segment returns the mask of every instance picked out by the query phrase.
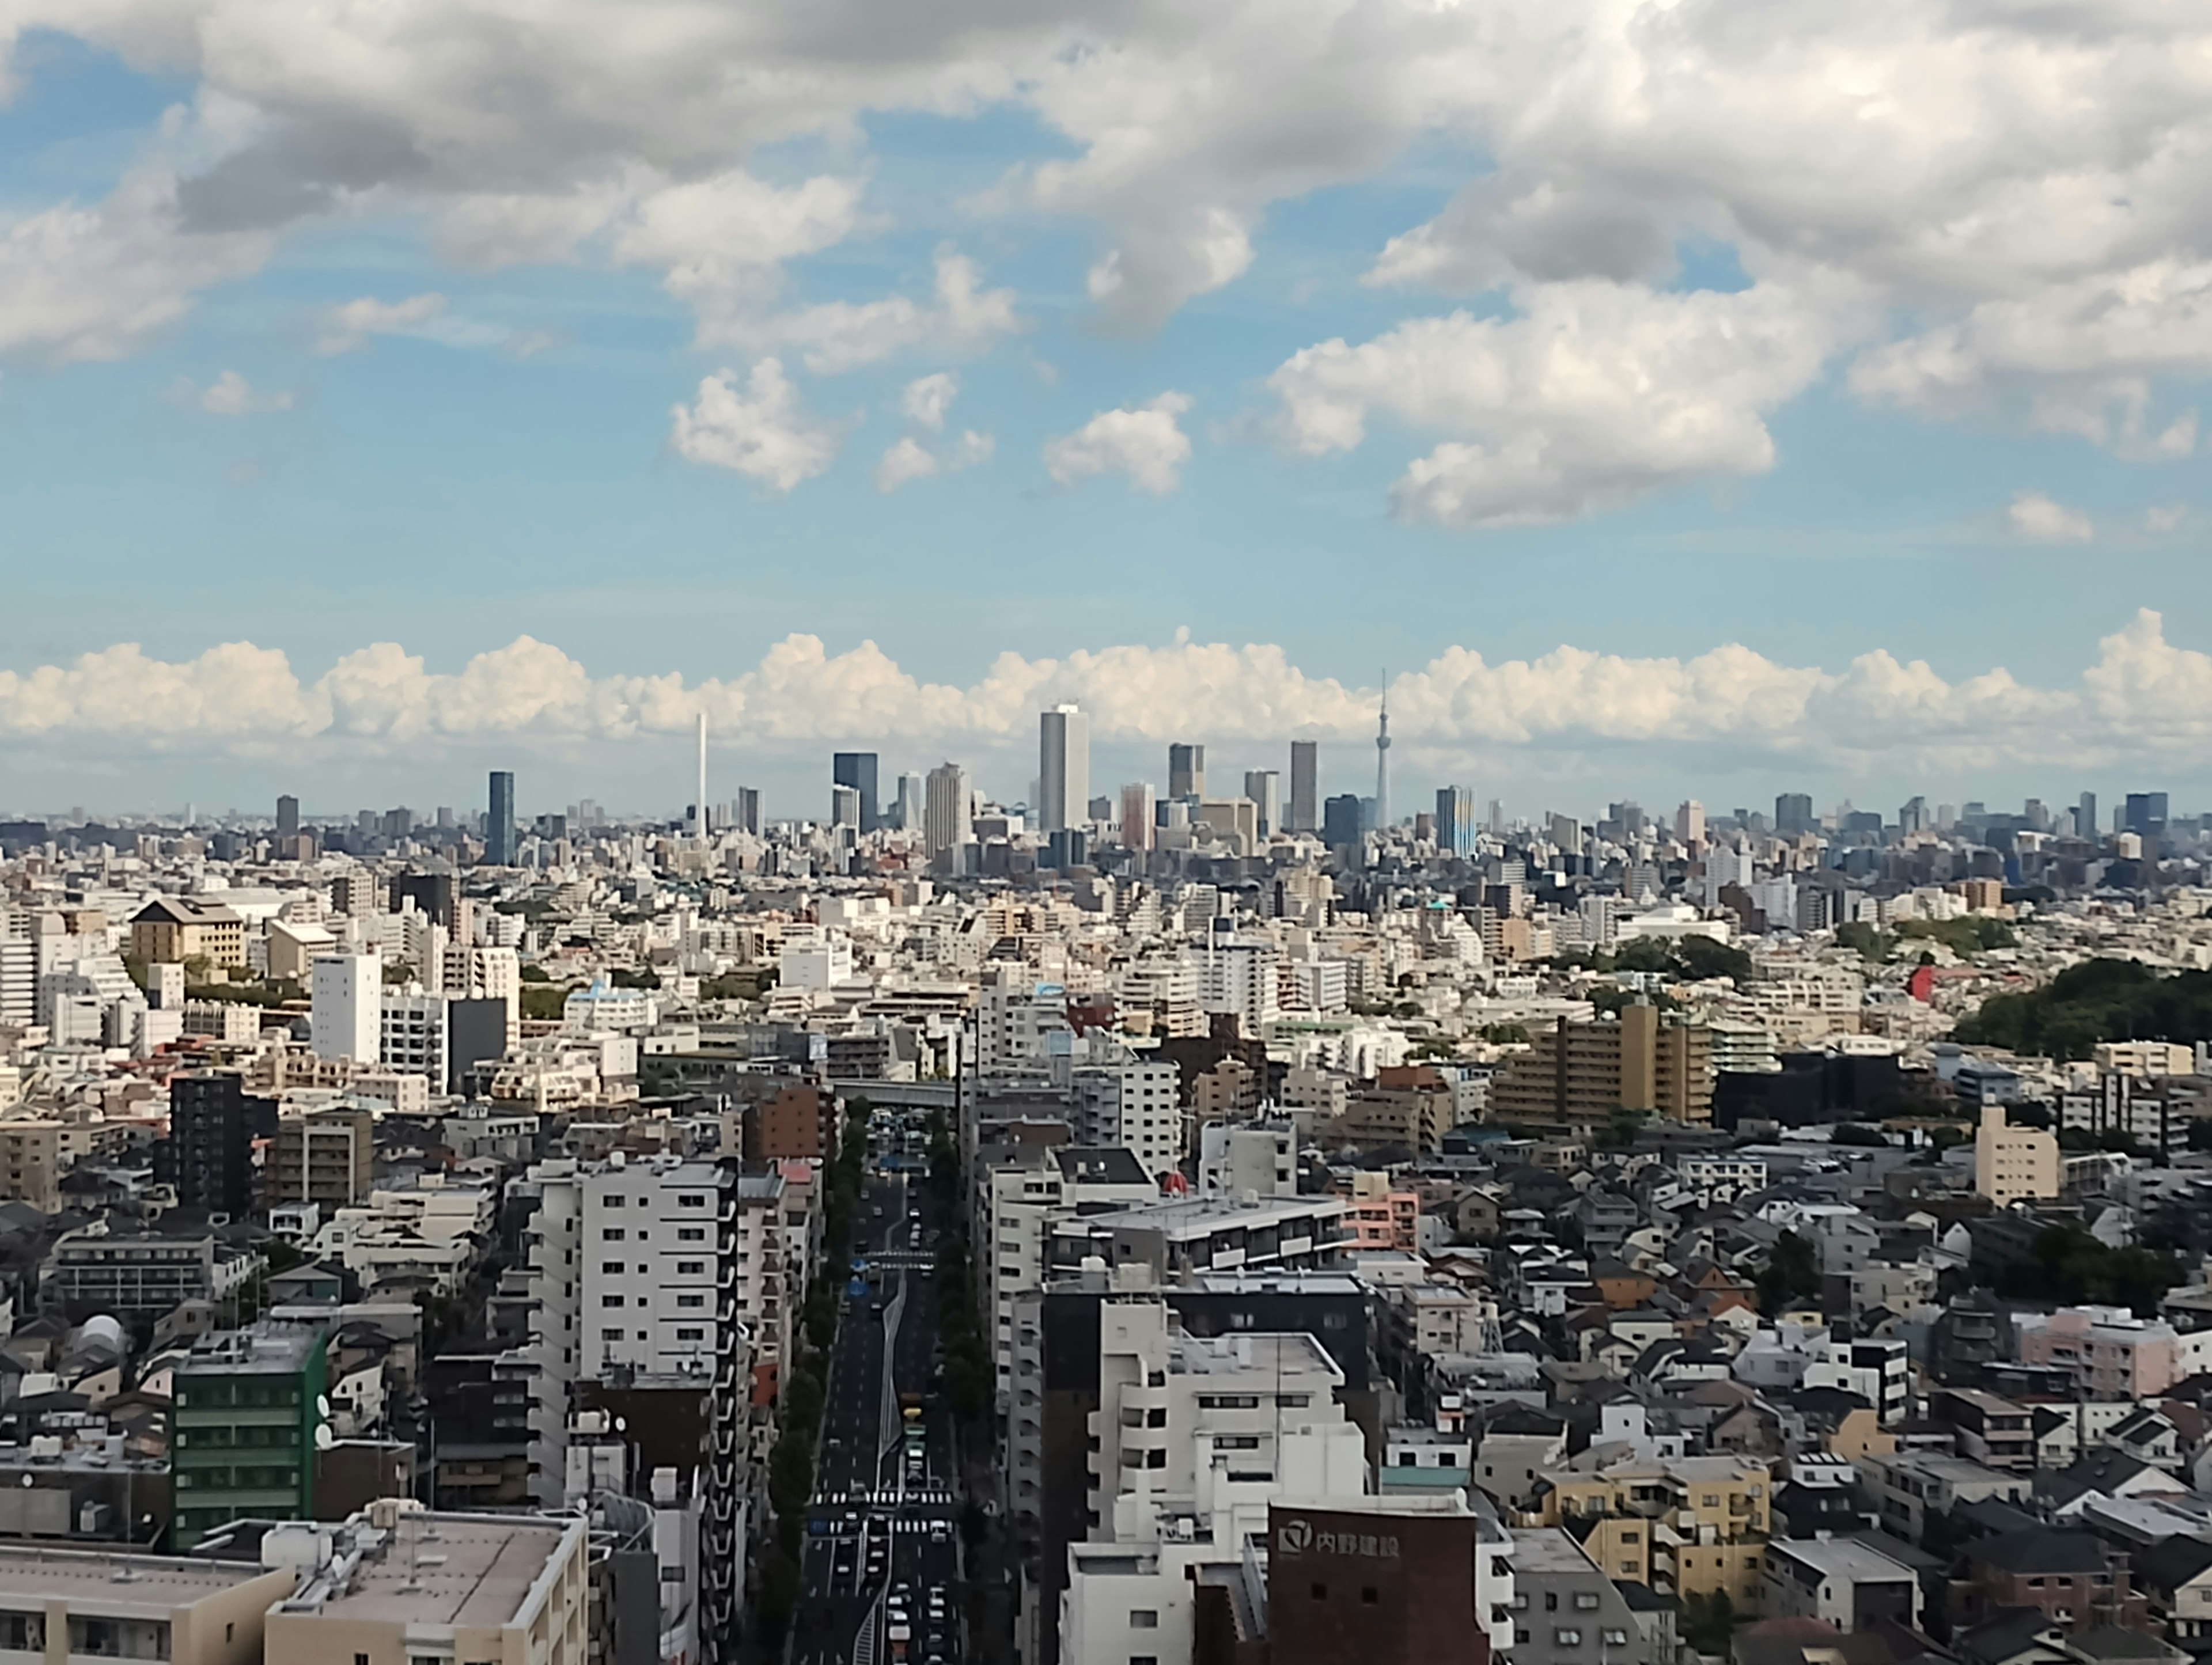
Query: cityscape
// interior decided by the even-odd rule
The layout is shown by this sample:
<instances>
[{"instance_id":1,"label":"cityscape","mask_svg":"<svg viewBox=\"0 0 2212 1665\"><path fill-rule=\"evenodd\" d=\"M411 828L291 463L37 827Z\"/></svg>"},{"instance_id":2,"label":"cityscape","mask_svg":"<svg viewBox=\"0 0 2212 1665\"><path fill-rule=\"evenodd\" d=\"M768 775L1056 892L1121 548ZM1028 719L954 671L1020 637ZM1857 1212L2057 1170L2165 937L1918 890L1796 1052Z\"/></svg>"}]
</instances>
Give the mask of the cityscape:
<instances>
[{"instance_id":1,"label":"cityscape","mask_svg":"<svg viewBox=\"0 0 2212 1665\"><path fill-rule=\"evenodd\" d=\"M2212 4L1733 0L6 0L0 33L0 1665L2212 1665Z\"/></svg>"}]
</instances>

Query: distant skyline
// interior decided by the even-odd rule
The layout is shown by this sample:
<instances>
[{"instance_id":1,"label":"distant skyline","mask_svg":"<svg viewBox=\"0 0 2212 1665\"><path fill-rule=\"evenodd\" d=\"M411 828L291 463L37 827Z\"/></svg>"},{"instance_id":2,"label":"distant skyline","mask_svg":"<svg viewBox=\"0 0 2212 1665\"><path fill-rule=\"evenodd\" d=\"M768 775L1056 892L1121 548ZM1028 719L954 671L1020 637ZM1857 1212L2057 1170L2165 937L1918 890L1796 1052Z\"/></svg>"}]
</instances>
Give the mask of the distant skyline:
<instances>
[{"instance_id":1,"label":"distant skyline","mask_svg":"<svg viewBox=\"0 0 2212 1665\"><path fill-rule=\"evenodd\" d=\"M22 0L0 37L0 477L8 522L0 635L0 799L259 798L283 783L374 800L406 777L551 763L611 802L662 790L641 760L691 689L745 687L722 744L778 800L802 801L806 746L970 756L997 790L1018 793L1032 701L1095 699L1102 746L1165 740L1167 716L1223 747L1311 731L1340 744L1379 665L1409 666L1393 796L1450 779L1514 802L1682 789L1758 799L1753 782L1889 800L1938 775L2013 797L2068 776L2151 779L2212 800L2212 584L2199 406L2211 364L2212 213L2187 159L2212 147L2212 15L2114 12L2085 32L2047 9L1834 9L1344 0L921 8L696 0L544 8L519 52L509 7L477 0L298 9L270 0Z\"/></svg>"}]
</instances>

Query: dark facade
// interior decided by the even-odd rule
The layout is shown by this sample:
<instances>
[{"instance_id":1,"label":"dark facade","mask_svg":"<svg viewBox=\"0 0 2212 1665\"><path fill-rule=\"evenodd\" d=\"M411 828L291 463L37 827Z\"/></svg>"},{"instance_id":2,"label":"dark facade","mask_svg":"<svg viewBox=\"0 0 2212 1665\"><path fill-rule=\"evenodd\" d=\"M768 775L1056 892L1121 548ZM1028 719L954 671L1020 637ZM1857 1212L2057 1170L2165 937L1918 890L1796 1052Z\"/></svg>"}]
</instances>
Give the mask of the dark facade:
<instances>
[{"instance_id":1,"label":"dark facade","mask_svg":"<svg viewBox=\"0 0 2212 1665\"><path fill-rule=\"evenodd\" d=\"M389 884L390 908L400 912L403 901L412 897L417 911L451 932L454 928L458 887L455 877L449 873L411 873L393 877Z\"/></svg>"},{"instance_id":2,"label":"dark facade","mask_svg":"<svg viewBox=\"0 0 2212 1665\"><path fill-rule=\"evenodd\" d=\"M491 999L456 999L448 1001L447 1011L448 1066L449 1078L445 1088L453 1092L463 1092L469 1072L479 1064L495 1064L504 1057L507 1048L507 1007L505 1000Z\"/></svg>"},{"instance_id":3,"label":"dark facade","mask_svg":"<svg viewBox=\"0 0 2212 1665\"><path fill-rule=\"evenodd\" d=\"M1267 1577L1271 1665L1488 1665L1488 1643L1476 1602L1477 1519L1471 1516L1391 1515L1377 1511L1335 1511L1277 1504L1270 1509Z\"/></svg>"},{"instance_id":4,"label":"dark facade","mask_svg":"<svg viewBox=\"0 0 2212 1665\"><path fill-rule=\"evenodd\" d=\"M489 778L489 803L484 830L483 862L493 866L514 866L517 852L514 802L514 775L509 771L492 771Z\"/></svg>"},{"instance_id":5,"label":"dark facade","mask_svg":"<svg viewBox=\"0 0 2212 1665\"><path fill-rule=\"evenodd\" d=\"M833 754L833 785L854 788L860 799L861 832L874 831L879 827L878 759L876 753L838 752Z\"/></svg>"},{"instance_id":6,"label":"dark facade","mask_svg":"<svg viewBox=\"0 0 2212 1665\"><path fill-rule=\"evenodd\" d=\"M2147 1600L2134 1590L2128 1558L2087 1530L2040 1528L1978 1540L1965 1551L1966 1582L1953 1593L1961 1610L1954 1613L1954 1622L1974 1623L2009 1608L2030 1607L2040 1610L2054 1622L2078 1631L2106 1626L2141 1630L2147 1627Z\"/></svg>"},{"instance_id":7,"label":"dark facade","mask_svg":"<svg viewBox=\"0 0 2212 1665\"><path fill-rule=\"evenodd\" d=\"M180 1206L239 1220L249 1216L255 1205L251 1146L255 1137L273 1137L276 1131L276 1103L243 1093L241 1078L234 1073L212 1073L173 1078L171 1083L170 1163Z\"/></svg>"}]
</instances>

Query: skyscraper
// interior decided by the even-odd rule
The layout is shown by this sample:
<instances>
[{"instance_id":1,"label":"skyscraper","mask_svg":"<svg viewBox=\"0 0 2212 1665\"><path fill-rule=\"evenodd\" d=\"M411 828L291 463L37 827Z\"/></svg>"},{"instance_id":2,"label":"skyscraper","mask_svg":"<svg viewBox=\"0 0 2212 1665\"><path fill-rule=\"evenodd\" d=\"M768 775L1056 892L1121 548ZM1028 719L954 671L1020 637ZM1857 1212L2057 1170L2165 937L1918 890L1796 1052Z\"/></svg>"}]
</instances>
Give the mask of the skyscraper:
<instances>
[{"instance_id":1,"label":"skyscraper","mask_svg":"<svg viewBox=\"0 0 2212 1665\"><path fill-rule=\"evenodd\" d=\"M1319 829L1320 800L1317 789L1317 742L1310 740L1292 740L1291 746L1291 775L1288 830L1294 834L1316 832Z\"/></svg>"},{"instance_id":2,"label":"skyscraper","mask_svg":"<svg viewBox=\"0 0 2212 1665\"><path fill-rule=\"evenodd\" d=\"M1244 778L1244 795L1257 806L1257 833L1264 840L1281 830L1280 775L1278 771L1269 769L1247 770Z\"/></svg>"},{"instance_id":3,"label":"skyscraper","mask_svg":"<svg viewBox=\"0 0 2212 1665\"><path fill-rule=\"evenodd\" d=\"M2092 792L2084 792L2081 795L2075 814L2075 836L2094 842L2100 836L2097 795Z\"/></svg>"},{"instance_id":4,"label":"skyscraper","mask_svg":"<svg viewBox=\"0 0 2212 1665\"><path fill-rule=\"evenodd\" d=\"M1705 812L1702 803L1696 800L1686 800L1678 807L1674 830L1677 840L1686 846L1701 844L1705 838Z\"/></svg>"},{"instance_id":5,"label":"skyscraper","mask_svg":"<svg viewBox=\"0 0 2212 1665\"><path fill-rule=\"evenodd\" d=\"M1203 797L1205 787L1206 760L1204 744L1173 744L1169 747L1169 779L1168 795L1171 799Z\"/></svg>"},{"instance_id":6,"label":"skyscraper","mask_svg":"<svg viewBox=\"0 0 2212 1665\"><path fill-rule=\"evenodd\" d=\"M921 776L902 774L898 777L896 805L897 824L902 830L917 833L922 830L924 823L924 781Z\"/></svg>"},{"instance_id":7,"label":"skyscraper","mask_svg":"<svg viewBox=\"0 0 2212 1665\"><path fill-rule=\"evenodd\" d=\"M862 832L876 830L880 823L878 784L878 756L872 752L839 752L833 754L833 787L850 787L860 793L860 819L856 824Z\"/></svg>"},{"instance_id":8,"label":"skyscraper","mask_svg":"<svg viewBox=\"0 0 2212 1665\"><path fill-rule=\"evenodd\" d=\"M1814 823L1812 803L1809 794L1800 793L1787 793L1778 795L1775 803L1775 830L1779 836L1795 836L1813 830Z\"/></svg>"},{"instance_id":9,"label":"skyscraper","mask_svg":"<svg viewBox=\"0 0 2212 1665\"><path fill-rule=\"evenodd\" d=\"M757 788L739 787L733 802L735 825L738 830L757 836L761 830L759 792Z\"/></svg>"},{"instance_id":10,"label":"skyscraper","mask_svg":"<svg viewBox=\"0 0 2212 1665\"><path fill-rule=\"evenodd\" d=\"M932 857L973 841L969 791L963 770L957 764L948 762L928 772L926 781L924 814L925 848Z\"/></svg>"},{"instance_id":11,"label":"skyscraper","mask_svg":"<svg viewBox=\"0 0 2212 1665\"><path fill-rule=\"evenodd\" d=\"M1155 812L1155 790L1150 783L1125 784L1121 791L1121 836L1123 848L1131 851L1150 850L1154 843Z\"/></svg>"},{"instance_id":12,"label":"skyscraper","mask_svg":"<svg viewBox=\"0 0 2212 1665\"><path fill-rule=\"evenodd\" d=\"M1449 786L1438 788L1436 794L1436 839L1439 849L1465 859L1473 854L1475 843L1475 797L1471 788Z\"/></svg>"},{"instance_id":13,"label":"skyscraper","mask_svg":"<svg viewBox=\"0 0 2212 1665\"><path fill-rule=\"evenodd\" d=\"M840 784L832 786L830 822L833 828L851 828L858 830L861 828L864 811L860 793L855 787Z\"/></svg>"},{"instance_id":14,"label":"skyscraper","mask_svg":"<svg viewBox=\"0 0 2212 1665\"><path fill-rule=\"evenodd\" d=\"M276 836L280 838L290 838L297 835L299 829L299 802L295 796L285 795L277 798L276 812Z\"/></svg>"},{"instance_id":15,"label":"skyscraper","mask_svg":"<svg viewBox=\"0 0 2212 1665\"><path fill-rule=\"evenodd\" d=\"M1378 730L1376 743L1377 757L1376 791L1373 800L1373 824L1378 831L1388 829L1391 823L1390 819L1387 760L1391 741L1388 728L1387 686L1378 715Z\"/></svg>"},{"instance_id":16,"label":"skyscraper","mask_svg":"<svg viewBox=\"0 0 2212 1665\"><path fill-rule=\"evenodd\" d=\"M492 771L489 781L489 806L486 818L483 861L490 866L514 866L517 852L514 799L514 775L508 771Z\"/></svg>"},{"instance_id":17,"label":"skyscraper","mask_svg":"<svg viewBox=\"0 0 2212 1665\"><path fill-rule=\"evenodd\" d=\"M1039 791L1037 805L1037 829L1048 834L1080 823L1087 815L1089 798L1089 757L1087 718L1074 704L1062 704L1040 714Z\"/></svg>"},{"instance_id":18,"label":"skyscraper","mask_svg":"<svg viewBox=\"0 0 2212 1665\"><path fill-rule=\"evenodd\" d=\"M1333 848L1358 846L1362 841L1363 805L1356 794L1341 794L1327 799L1324 807L1322 834L1325 843Z\"/></svg>"},{"instance_id":19,"label":"skyscraper","mask_svg":"<svg viewBox=\"0 0 2212 1665\"><path fill-rule=\"evenodd\" d=\"M2125 830L2142 835L2154 835L2164 831L2168 815L2168 793L2130 793L2124 798L2123 823Z\"/></svg>"}]
</instances>

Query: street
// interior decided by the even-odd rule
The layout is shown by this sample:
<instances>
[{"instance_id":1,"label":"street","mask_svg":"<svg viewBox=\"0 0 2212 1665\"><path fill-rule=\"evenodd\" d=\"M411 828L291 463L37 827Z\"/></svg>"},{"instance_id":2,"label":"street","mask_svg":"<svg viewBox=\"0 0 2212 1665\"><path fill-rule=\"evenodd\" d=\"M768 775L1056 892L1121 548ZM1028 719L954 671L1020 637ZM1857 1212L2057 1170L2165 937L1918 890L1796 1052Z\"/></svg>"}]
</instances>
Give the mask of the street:
<instances>
[{"instance_id":1,"label":"street","mask_svg":"<svg viewBox=\"0 0 2212 1665\"><path fill-rule=\"evenodd\" d=\"M936 1335L933 1243L918 1176L872 1178L864 1195L854 1254L854 1279L846 1293L826 1393L815 1492L810 1507L789 1657L795 1665L957 1665L963 1656L959 1605L959 1506L950 1424L932 1383Z\"/></svg>"}]
</instances>

